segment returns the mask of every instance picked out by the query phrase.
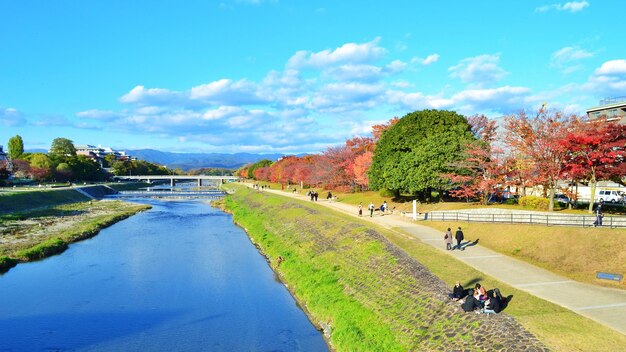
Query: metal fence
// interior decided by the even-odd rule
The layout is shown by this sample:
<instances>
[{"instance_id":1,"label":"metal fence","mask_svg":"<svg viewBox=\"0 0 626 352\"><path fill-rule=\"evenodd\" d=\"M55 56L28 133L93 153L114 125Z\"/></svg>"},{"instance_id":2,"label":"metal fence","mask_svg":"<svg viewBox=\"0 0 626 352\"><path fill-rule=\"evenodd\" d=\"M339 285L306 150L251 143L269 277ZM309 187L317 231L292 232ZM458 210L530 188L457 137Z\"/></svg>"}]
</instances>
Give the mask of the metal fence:
<instances>
[{"instance_id":1,"label":"metal fence","mask_svg":"<svg viewBox=\"0 0 626 352\"><path fill-rule=\"evenodd\" d=\"M425 220L438 221L455 221L478 222L503 223L516 224L536 224L548 226L571 226L586 227L593 226L597 216L566 215L562 214L543 214L521 213L499 214L466 213L458 212L430 212L425 215ZM603 227L617 228L626 227L626 217L604 216L602 223Z\"/></svg>"}]
</instances>

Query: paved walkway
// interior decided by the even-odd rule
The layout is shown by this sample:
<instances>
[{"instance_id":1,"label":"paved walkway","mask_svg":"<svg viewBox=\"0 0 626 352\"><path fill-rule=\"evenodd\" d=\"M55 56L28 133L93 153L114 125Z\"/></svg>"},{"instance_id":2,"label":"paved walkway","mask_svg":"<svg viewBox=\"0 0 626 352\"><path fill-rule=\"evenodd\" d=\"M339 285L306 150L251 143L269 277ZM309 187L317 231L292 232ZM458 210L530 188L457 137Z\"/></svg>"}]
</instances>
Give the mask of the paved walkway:
<instances>
[{"instance_id":1,"label":"paved walkway","mask_svg":"<svg viewBox=\"0 0 626 352\"><path fill-rule=\"evenodd\" d=\"M496 252L479 245L474 245L463 251L446 251L443 242L443 233L426 226L421 225L399 215L385 215L375 214L371 219L364 203L362 220L371 221L390 229L395 230L414 237L462 261L468 265L509 285L566 308L626 335L626 290L607 288L577 282L532 265ZM357 217L357 207L352 205L320 199L318 204L326 206ZM305 195L283 191L270 189L266 191L290 197L304 200L308 199Z\"/></svg>"}]
</instances>

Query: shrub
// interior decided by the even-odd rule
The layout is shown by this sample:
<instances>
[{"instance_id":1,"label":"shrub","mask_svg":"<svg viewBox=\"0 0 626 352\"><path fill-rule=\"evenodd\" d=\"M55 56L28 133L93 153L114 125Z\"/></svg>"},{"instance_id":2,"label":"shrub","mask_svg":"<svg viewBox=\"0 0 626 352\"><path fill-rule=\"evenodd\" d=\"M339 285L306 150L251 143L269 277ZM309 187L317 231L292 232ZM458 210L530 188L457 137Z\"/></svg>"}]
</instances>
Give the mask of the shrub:
<instances>
[{"instance_id":1,"label":"shrub","mask_svg":"<svg viewBox=\"0 0 626 352\"><path fill-rule=\"evenodd\" d=\"M381 189L379 193L380 193L380 196L385 197L394 197L394 192L390 190L386 189Z\"/></svg>"},{"instance_id":2,"label":"shrub","mask_svg":"<svg viewBox=\"0 0 626 352\"><path fill-rule=\"evenodd\" d=\"M535 196L525 196L520 198L519 199L519 203L522 207L534 209L539 210L548 210L549 204L549 199L541 197Z\"/></svg>"},{"instance_id":3,"label":"shrub","mask_svg":"<svg viewBox=\"0 0 626 352\"><path fill-rule=\"evenodd\" d=\"M518 204L518 199L516 198L509 198L505 200L505 204L510 205L514 205Z\"/></svg>"}]
</instances>

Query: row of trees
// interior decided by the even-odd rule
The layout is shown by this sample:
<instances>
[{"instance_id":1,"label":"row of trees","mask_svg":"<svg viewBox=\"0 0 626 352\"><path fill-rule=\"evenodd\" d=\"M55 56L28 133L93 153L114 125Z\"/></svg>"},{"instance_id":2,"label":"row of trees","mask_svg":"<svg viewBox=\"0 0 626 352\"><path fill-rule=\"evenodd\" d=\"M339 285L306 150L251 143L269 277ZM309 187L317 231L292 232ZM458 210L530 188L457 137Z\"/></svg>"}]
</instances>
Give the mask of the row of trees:
<instances>
[{"instance_id":1,"label":"row of trees","mask_svg":"<svg viewBox=\"0 0 626 352\"><path fill-rule=\"evenodd\" d=\"M367 172L371 164L374 150L383 131L399 121L399 119L395 118L384 124L372 126L372 137L355 137L346 141L344 145L327 148L323 153L299 157L293 156L286 156L275 162L268 160L262 160L256 163L244 166L237 171L237 176L286 184L301 184L345 191L355 191L368 189L369 183Z\"/></svg>"},{"instance_id":2,"label":"row of trees","mask_svg":"<svg viewBox=\"0 0 626 352\"><path fill-rule=\"evenodd\" d=\"M523 112L503 118L500 134L496 122L480 114L468 118L451 111L426 110L409 113L400 119L394 118L385 124L374 126L372 137L357 137L347 140L345 145L330 148L319 154L300 157L288 156L273 163L267 159L238 170L239 176L282 183L297 183L346 191L355 191L364 189L385 190L395 195L406 194L428 199L432 191L447 191L454 197L486 201L488 195L506 187L517 187L524 196L528 187L541 186L545 196L550 196L550 210L554 205L554 196L558 181L587 182L593 187L600 180L620 180L626 172L626 127L602 120L588 121L581 117L548 110L544 106L532 115Z\"/></svg>"},{"instance_id":3,"label":"row of trees","mask_svg":"<svg viewBox=\"0 0 626 352\"><path fill-rule=\"evenodd\" d=\"M36 181L55 181L59 182L78 181L102 181L110 176L103 168L109 168L117 175L165 175L171 172L165 167L141 160L126 161L116 160L112 154L99 161L84 155L77 155L75 146L72 141L66 138L57 138L53 140L48 154L42 153L24 153L22 136L16 135L9 140L8 147L8 154L11 160L11 167L7 161L0 162L0 179L7 179L12 174L14 178L32 179Z\"/></svg>"}]
</instances>

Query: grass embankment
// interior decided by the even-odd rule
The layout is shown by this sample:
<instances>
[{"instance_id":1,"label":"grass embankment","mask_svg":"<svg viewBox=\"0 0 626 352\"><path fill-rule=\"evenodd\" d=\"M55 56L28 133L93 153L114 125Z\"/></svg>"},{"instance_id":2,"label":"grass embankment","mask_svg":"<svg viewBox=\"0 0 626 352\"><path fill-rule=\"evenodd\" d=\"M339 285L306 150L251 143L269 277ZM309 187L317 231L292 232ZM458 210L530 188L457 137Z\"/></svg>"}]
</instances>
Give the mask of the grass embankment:
<instances>
[{"instance_id":1,"label":"grass embankment","mask_svg":"<svg viewBox=\"0 0 626 352\"><path fill-rule=\"evenodd\" d=\"M72 189L53 189L49 190L16 191L0 192L0 214L7 213L21 212L37 208L42 208L64 204L82 202L90 200L90 198Z\"/></svg>"},{"instance_id":2,"label":"grass embankment","mask_svg":"<svg viewBox=\"0 0 626 352\"><path fill-rule=\"evenodd\" d=\"M85 202L56 206L45 209L4 215L0 215L0 272L4 272L19 262L25 262L41 259L64 251L70 243L95 236L101 229L150 207L146 205L140 205L116 201L102 201L100 202Z\"/></svg>"},{"instance_id":3,"label":"grass embankment","mask_svg":"<svg viewBox=\"0 0 626 352\"><path fill-rule=\"evenodd\" d=\"M423 320L424 309L414 308L414 302L422 302L421 298L407 301L396 301L395 297L406 292L405 288L384 283L361 294L375 296L379 293L378 301L370 302L378 305L377 310L357 299L364 286L357 285L351 292L349 284L342 289L341 284L364 281L366 289L376 282L395 275L394 271L384 270L382 279L381 273L368 270L370 261L364 253L354 267L341 263L341 259L345 254L318 253L310 250L320 247L313 238L306 242L294 240L294 234L311 231L310 226L319 238L337 238L344 247L349 248L356 244L360 247L369 243L358 237L350 238L343 235L374 228L355 219L349 219L335 215L324 222L331 210L300 203L287 206L284 199L264 193L254 196L245 190L238 190L235 195L227 199L228 207L235 213L235 217L248 231L250 235L273 260L279 255L287 259L278 269L297 297L306 303L307 307L318 320L332 321L335 329L331 339L337 348L349 346L348 350L381 350L396 349L415 350L438 349L432 346L425 348L409 348L391 337L399 330L391 328L390 320L396 322L401 331L415 331L433 324L444 324L440 321ZM464 280L464 284L479 281L487 287L499 287L504 294L514 296L505 313L513 317L555 351L589 351L618 350L626 345L625 336L568 310L511 287L490 277L439 251L408 236L377 228L376 230L426 267L451 287L456 280ZM377 334L384 335L385 339L368 331L371 326L378 327ZM353 339L363 339L362 344L351 345ZM343 318L333 321L335 313ZM309 214L311 206L316 214ZM470 350L481 349L473 345ZM348 333L339 334L344 328ZM442 344L450 340L444 337ZM344 274L352 279L343 279ZM312 216L317 221L309 220ZM341 328L341 323L348 324ZM447 350L440 345L440 350ZM414 317L407 320L405 316Z\"/></svg>"},{"instance_id":4,"label":"grass embankment","mask_svg":"<svg viewBox=\"0 0 626 352\"><path fill-rule=\"evenodd\" d=\"M500 253L520 259L576 281L616 288L626 289L626 285L614 281L600 280L596 279L596 273L600 271L626 275L626 229L589 228L569 227L551 227L532 225L522 225L474 223L457 223L434 221L428 221L420 223L442 231L450 227L454 229L462 225L466 238L480 239L480 244Z\"/></svg>"},{"instance_id":5,"label":"grass embankment","mask_svg":"<svg viewBox=\"0 0 626 352\"><path fill-rule=\"evenodd\" d=\"M270 259L272 264L297 298L320 326L332 325L330 340L337 350L358 351L457 350L498 350L504 347L515 350L540 350L539 343L513 321L503 316L488 317L462 313L457 305L445 298L446 286L382 237L379 229L373 229L370 224L327 209L321 206L238 187L234 195L228 196L225 201L226 208L232 212L236 221L246 229L250 237ZM277 264L278 256L284 258L284 262Z\"/></svg>"},{"instance_id":6,"label":"grass embankment","mask_svg":"<svg viewBox=\"0 0 626 352\"><path fill-rule=\"evenodd\" d=\"M502 254L514 257L576 281L613 288L626 289L626 284L615 281L601 280L596 279L596 272L606 272L626 275L626 229L567 227L515 224L489 224L491 223L425 221L419 223L444 232L448 227L455 229L459 226L463 227L466 238L480 239L480 244ZM405 203L394 203L391 199L380 196L377 192L343 193L332 193L338 196L338 201L354 205L361 203L366 207L371 199L377 207L385 200L391 205L408 212L413 210ZM421 213L440 210L463 210L480 208L486 206L474 203L451 202L439 202L435 203L420 203L417 210ZM487 207L523 210L529 210L513 205L492 204ZM562 212L589 215L585 210L563 210ZM325 193L318 189L319 194L325 197ZM272 188L278 188L273 183Z\"/></svg>"}]
</instances>

